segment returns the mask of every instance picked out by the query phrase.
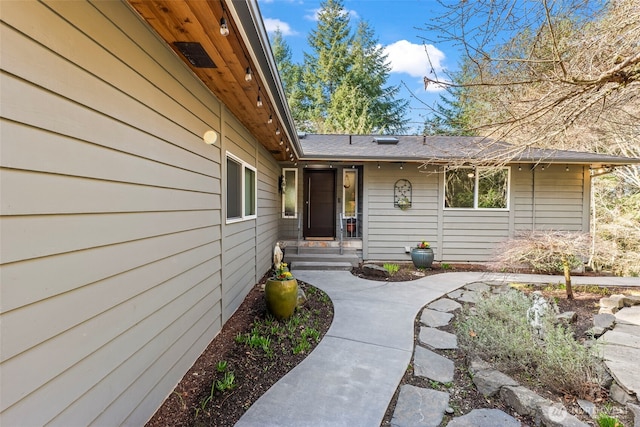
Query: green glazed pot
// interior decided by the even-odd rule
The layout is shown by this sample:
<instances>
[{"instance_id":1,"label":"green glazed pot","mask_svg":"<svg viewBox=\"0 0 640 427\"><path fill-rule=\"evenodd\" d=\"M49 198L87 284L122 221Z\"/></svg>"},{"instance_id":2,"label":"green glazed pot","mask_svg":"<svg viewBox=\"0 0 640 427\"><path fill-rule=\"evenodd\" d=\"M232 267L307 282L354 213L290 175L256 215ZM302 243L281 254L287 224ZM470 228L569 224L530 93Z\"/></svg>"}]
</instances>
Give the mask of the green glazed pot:
<instances>
[{"instance_id":1,"label":"green glazed pot","mask_svg":"<svg viewBox=\"0 0 640 427\"><path fill-rule=\"evenodd\" d=\"M267 308L270 313L279 320L287 319L293 314L297 304L298 285L296 279L281 280L273 279L268 279L265 286L265 292Z\"/></svg>"},{"instance_id":2,"label":"green glazed pot","mask_svg":"<svg viewBox=\"0 0 640 427\"><path fill-rule=\"evenodd\" d=\"M431 268L434 258L434 254L433 249L429 248L419 249L421 248L413 248L411 251L411 258L415 267L418 268Z\"/></svg>"}]
</instances>

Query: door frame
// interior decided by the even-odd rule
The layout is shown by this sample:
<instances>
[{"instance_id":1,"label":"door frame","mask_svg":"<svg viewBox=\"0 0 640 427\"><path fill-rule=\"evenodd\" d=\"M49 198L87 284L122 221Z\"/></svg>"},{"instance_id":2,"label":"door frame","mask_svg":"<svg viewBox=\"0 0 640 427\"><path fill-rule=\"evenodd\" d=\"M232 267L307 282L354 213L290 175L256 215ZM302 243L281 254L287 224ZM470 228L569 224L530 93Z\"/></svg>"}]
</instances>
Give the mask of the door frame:
<instances>
[{"instance_id":1,"label":"door frame","mask_svg":"<svg viewBox=\"0 0 640 427\"><path fill-rule=\"evenodd\" d=\"M303 178L303 227L303 239L326 239L335 240L336 236L336 220L337 210L336 190L337 174L336 169L330 168L325 168L321 169L304 169ZM309 188L313 176L314 180L330 177L333 184L331 188L331 199L325 201L330 203L330 213L329 217L325 217L325 225L330 228L331 232L327 235L311 235L309 214L312 207L310 204L311 202Z\"/></svg>"}]
</instances>

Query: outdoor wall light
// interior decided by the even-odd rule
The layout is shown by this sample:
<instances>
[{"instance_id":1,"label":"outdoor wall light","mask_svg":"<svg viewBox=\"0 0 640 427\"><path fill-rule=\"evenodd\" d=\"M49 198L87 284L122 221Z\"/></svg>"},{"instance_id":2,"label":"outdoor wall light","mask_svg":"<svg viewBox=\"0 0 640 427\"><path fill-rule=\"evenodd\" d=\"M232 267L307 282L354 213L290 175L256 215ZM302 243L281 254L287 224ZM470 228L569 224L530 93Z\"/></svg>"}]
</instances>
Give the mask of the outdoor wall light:
<instances>
[{"instance_id":1,"label":"outdoor wall light","mask_svg":"<svg viewBox=\"0 0 640 427\"><path fill-rule=\"evenodd\" d=\"M400 170L404 169L403 168L404 163L401 163L400 166Z\"/></svg>"},{"instance_id":2,"label":"outdoor wall light","mask_svg":"<svg viewBox=\"0 0 640 427\"><path fill-rule=\"evenodd\" d=\"M252 79L252 71L250 67L248 67L246 68L245 81L250 82Z\"/></svg>"},{"instance_id":3,"label":"outdoor wall light","mask_svg":"<svg viewBox=\"0 0 640 427\"><path fill-rule=\"evenodd\" d=\"M204 133L203 138L204 142L209 145L212 145L216 143L218 139L218 133L213 130L209 130Z\"/></svg>"},{"instance_id":4,"label":"outdoor wall light","mask_svg":"<svg viewBox=\"0 0 640 427\"><path fill-rule=\"evenodd\" d=\"M287 145L286 150L287 153L288 151L289 153L290 149Z\"/></svg>"},{"instance_id":5,"label":"outdoor wall light","mask_svg":"<svg viewBox=\"0 0 640 427\"><path fill-rule=\"evenodd\" d=\"M258 88L258 93L257 100L256 104L259 108L263 106L263 104L261 98L261 90L259 86Z\"/></svg>"},{"instance_id":6,"label":"outdoor wall light","mask_svg":"<svg viewBox=\"0 0 640 427\"><path fill-rule=\"evenodd\" d=\"M520 164L518 167L518 171L522 171L522 167Z\"/></svg>"},{"instance_id":7,"label":"outdoor wall light","mask_svg":"<svg viewBox=\"0 0 640 427\"><path fill-rule=\"evenodd\" d=\"M270 114L268 119L267 123L270 124L273 122L272 114Z\"/></svg>"},{"instance_id":8,"label":"outdoor wall light","mask_svg":"<svg viewBox=\"0 0 640 427\"><path fill-rule=\"evenodd\" d=\"M220 34L225 37L229 35L229 29L227 25L226 20L223 16L220 20Z\"/></svg>"},{"instance_id":9,"label":"outdoor wall light","mask_svg":"<svg viewBox=\"0 0 640 427\"><path fill-rule=\"evenodd\" d=\"M280 135L281 132L280 131L279 127L278 127L275 132L276 135Z\"/></svg>"},{"instance_id":10,"label":"outdoor wall light","mask_svg":"<svg viewBox=\"0 0 640 427\"><path fill-rule=\"evenodd\" d=\"M377 164L377 168L380 169L381 167L379 161Z\"/></svg>"},{"instance_id":11,"label":"outdoor wall light","mask_svg":"<svg viewBox=\"0 0 640 427\"><path fill-rule=\"evenodd\" d=\"M283 145L284 143L283 138L282 140L281 138L280 143L279 145Z\"/></svg>"},{"instance_id":12,"label":"outdoor wall light","mask_svg":"<svg viewBox=\"0 0 640 427\"><path fill-rule=\"evenodd\" d=\"M569 166L567 165L565 169L566 172L569 172L570 170Z\"/></svg>"}]
</instances>

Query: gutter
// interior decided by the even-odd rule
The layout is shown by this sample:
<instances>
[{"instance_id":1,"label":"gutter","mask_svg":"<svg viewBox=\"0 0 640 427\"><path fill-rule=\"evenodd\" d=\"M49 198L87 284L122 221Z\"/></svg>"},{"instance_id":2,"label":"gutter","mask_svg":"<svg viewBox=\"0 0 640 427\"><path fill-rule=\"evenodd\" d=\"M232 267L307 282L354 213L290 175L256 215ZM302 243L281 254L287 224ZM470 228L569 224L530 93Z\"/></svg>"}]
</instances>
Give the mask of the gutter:
<instances>
[{"instance_id":1,"label":"gutter","mask_svg":"<svg viewBox=\"0 0 640 427\"><path fill-rule=\"evenodd\" d=\"M253 70L258 73L265 85L262 89L272 101L275 109L274 113L284 125L283 131L289 140L296 159L300 159L303 152L286 98L283 87L272 52L268 36L259 8L257 0L235 1L228 1L222 0L235 22L241 30L240 35L245 43L251 47L248 52L254 64L259 64L258 70Z\"/></svg>"}]
</instances>

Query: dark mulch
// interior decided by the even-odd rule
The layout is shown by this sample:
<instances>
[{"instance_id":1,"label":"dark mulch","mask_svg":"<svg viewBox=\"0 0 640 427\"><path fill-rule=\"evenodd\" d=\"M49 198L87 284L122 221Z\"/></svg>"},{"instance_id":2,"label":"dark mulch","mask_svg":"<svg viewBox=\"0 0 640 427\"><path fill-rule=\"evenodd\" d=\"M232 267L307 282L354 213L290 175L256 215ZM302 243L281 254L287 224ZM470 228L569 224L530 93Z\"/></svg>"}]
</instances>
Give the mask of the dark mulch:
<instances>
[{"instance_id":1,"label":"dark mulch","mask_svg":"<svg viewBox=\"0 0 640 427\"><path fill-rule=\"evenodd\" d=\"M303 353L293 354L294 343L287 340L273 344L275 356L269 357L262 349L254 348L235 342L236 335L249 333L255 321L264 322L267 315L263 286L267 276L254 286L241 305L183 378L175 389L148 423L147 427L184 426L233 426L253 403L279 379L301 362L315 347L327 331L333 319L333 306L327 295L308 284L299 281L299 286L305 290L308 302L293 316L308 317L305 323L298 326L298 336L304 327L310 325L320 332L320 338L311 344L310 349ZM214 382L223 379L223 373L217 371L217 364L222 361L227 361L227 370L235 375L235 388L224 392L216 391L210 401L206 402Z\"/></svg>"},{"instance_id":2,"label":"dark mulch","mask_svg":"<svg viewBox=\"0 0 640 427\"><path fill-rule=\"evenodd\" d=\"M305 358L317 343L305 354L294 355L290 346L273 358L235 342L235 335L249 333L255 320L262 321L266 318L266 308L262 286L266 276L250 292L234 315L229 319L222 329L149 422L147 427L176 426L233 426L244 413L266 390ZM477 392L468 374L466 362L467 355L459 350L440 352L455 362L455 378L452 384L444 385L413 377L412 365L408 367L400 385L407 384L430 388L436 388L449 392L451 396L450 405L455 412L453 416L458 416L477 408L497 408L517 416L498 399L486 398ZM602 294L576 292L576 299L568 300L562 297L564 291L548 291L547 297L556 297L562 311L577 311L578 321L575 326L577 337L584 338L584 331L590 327L593 314L597 313L597 303ZM417 270L410 264L401 264L398 272L389 278L366 277L367 279L396 282L414 280L425 276L454 271L488 271L484 265L474 264L434 264L433 269ZM333 306L328 298L322 298L323 293L307 292L308 301L304 309L311 313L310 319L320 332L320 339L327 332L333 317ZM212 400L205 405L202 404L210 394L212 384L223 375L216 370L216 363L227 360L228 370L235 372L236 387L230 391L214 393ZM382 425L389 425L398 396L399 387L390 404ZM575 401L567 401L564 397L547 395L559 400L577 412ZM421 328L417 316L414 328L416 340ZM354 268L352 273L357 276L364 277L362 268ZM526 425L531 425L532 420L516 416ZM302 288L314 288L300 281Z\"/></svg>"}]
</instances>

